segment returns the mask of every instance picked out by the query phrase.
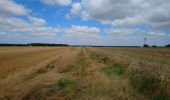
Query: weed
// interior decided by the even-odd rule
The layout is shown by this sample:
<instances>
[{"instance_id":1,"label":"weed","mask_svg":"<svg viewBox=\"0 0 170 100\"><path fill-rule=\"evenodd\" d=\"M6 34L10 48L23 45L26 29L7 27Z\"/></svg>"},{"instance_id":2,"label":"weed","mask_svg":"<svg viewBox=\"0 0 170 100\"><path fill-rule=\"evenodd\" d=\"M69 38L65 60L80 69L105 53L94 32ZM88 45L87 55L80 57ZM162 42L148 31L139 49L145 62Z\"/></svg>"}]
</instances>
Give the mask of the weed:
<instances>
[{"instance_id":1,"label":"weed","mask_svg":"<svg viewBox=\"0 0 170 100\"><path fill-rule=\"evenodd\" d=\"M60 78L62 79L58 80L57 84L59 88L64 95L72 95L70 96L75 95L78 82L77 80L66 78Z\"/></svg>"},{"instance_id":2,"label":"weed","mask_svg":"<svg viewBox=\"0 0 170 100\"><path fill-rule=\"evenodd\" d=\"M110 76L114 74L119 75L123 74L125 69L121 66L119 65L112 65L112 66L104 68L103 71L106 75Z\"/></svg>"},{"instance_id":3,"label":"weed","mask_svg":"<svg viewBox=\"0 0 170 100\"><path fill-rule=\"evenodd\" d=\"M63 78L58 81L58 85L60 89L63 89L67 87L75 88L77 84L77 81L72 79Z\"/></svg>"},{"instance_id":4,"label":"weed","mask_svg":"<svg viewBox=\"0 0 170 100\"><path fill-rule=\"evenodd\" d=\"M87 68L89 66L87 62L85 62L85 57L80 57L78 58L77 58L76 62L74 63L76 63L78 67L77 71L79 71L77 72L81 74L79 75L86 75L87 73L86 67Z\"/></svg>"},{"instance_id":5,"label":"weed","mask_svg":"<svg viewBox=\"0 0 170 100\"><path fill-rule=\"evenodd\" d=\"M144 94L150 98L152 100L167 100L168 98L167 94L165 90L166 90L166 84L167 86L166 82L163 82L159 79L153 75L152 74L148 74L144 75L145 74L140 74L136 71L137 72L134 72L131 74L129 79L131 84L137 91L138 92Z\"/></svg>"},{"instance_id":6,"label":"weed","mask_svg":"<svg viewBox=\"0 0 170 100\"><path fill-rule=\"evenodd\" d=\"M96 60L101 63L107 63L110 59L106 56L104 55L100 55L94 52L93 51L90 55L91 59Z\"/></svg>"}]
</instances>

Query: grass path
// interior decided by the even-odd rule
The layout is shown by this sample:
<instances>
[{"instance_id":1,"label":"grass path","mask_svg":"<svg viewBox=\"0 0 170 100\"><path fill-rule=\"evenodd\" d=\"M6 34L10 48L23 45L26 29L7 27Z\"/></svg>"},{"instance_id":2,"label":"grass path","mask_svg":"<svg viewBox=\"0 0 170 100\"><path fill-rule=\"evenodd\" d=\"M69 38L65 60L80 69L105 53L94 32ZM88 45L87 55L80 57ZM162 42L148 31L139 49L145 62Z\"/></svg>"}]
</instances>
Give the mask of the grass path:
<instances>
[{"instance_id":1,"label":"grass path","mask_svg":"<svg viewBox=\"0 0 170 100\"><path fill-rule=\"evenodd\" d=\"M110 65L115 62L112 62L111 58L107 58L108 61L106 61L106 59L104 55L97 55L96 59L93 54L94 53L93 49L88 48L84 48L86 52L86 56L88 60L85 62L89 64L89 67L87 67L88 74L86 74L85 78L82 80L81 85L83 89L82 90L78 96L78 100L137 100L144 99L142 98L137 98L137 96L139 96L131 87L128 82L128 81L129 80L122 76L124 75L119 76L114 72L113 71L111 76L109 76L103 72L104 67L105 68L109 68Z\"/></svg>"}]
</instances>

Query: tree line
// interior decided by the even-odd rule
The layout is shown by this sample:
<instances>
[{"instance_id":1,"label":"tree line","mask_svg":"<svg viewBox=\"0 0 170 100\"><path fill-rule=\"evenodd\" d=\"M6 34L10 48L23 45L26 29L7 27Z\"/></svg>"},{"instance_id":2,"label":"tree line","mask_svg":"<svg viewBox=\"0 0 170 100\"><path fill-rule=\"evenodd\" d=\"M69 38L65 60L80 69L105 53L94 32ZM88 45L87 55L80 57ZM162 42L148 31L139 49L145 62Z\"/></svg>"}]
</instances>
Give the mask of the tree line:
<instances>
[{"instance_id":1,"label":"tree line","mask_svg":"<svg viewBox=\"0 0 170 100\"><path fill-rule=\"evenodd\" d=\"M154 45L150 46L151 45L144 44L143 47L154 47L152 48L160 47L160 46ZM167 45L163 46L161 46L161 47L170 47L170 44Z\"/></svg>"},{"instance_id":2,"label":"tree line","mask_svg":"<svg viewBox=\"0 0 170 100\"><path fill-rule=\"evenodd\" d=\"M43 43L36 43L22 44L10 44L6 43L8 44L4 43L2 44L0 44L0 46L70 46L67 44L57 44Z\"/></svg>"}]
</instances>

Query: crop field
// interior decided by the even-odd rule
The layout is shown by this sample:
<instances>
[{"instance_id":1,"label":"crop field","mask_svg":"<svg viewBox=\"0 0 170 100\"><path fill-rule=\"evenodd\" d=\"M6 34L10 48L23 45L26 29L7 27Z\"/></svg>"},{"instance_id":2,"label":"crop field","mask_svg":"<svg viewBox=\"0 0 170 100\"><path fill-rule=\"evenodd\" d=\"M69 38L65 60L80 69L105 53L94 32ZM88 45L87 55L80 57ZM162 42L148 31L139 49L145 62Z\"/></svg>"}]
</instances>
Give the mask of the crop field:
<instances>
[{"instance_id":1,"label":"crop field","mask_svg":"<svg viewBox=\"0 0 170 100\"><path fill-rule=\"evenodd\" d=\"M170 48L157 48L113 47L0 47L0 100L170 100Z\"/></svg>"}]
</instances>

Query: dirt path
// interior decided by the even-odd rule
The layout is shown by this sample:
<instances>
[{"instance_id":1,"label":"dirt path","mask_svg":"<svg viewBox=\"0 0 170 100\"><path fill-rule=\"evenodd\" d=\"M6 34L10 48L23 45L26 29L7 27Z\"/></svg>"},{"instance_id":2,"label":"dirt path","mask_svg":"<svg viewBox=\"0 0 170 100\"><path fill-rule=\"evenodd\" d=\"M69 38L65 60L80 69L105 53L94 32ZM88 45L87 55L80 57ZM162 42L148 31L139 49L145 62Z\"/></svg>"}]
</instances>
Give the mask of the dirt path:
<instances>
[{"instance_id":1,"label":"dirt path","mask_svg":"<svg viewBox=\"0 0 170 100\"><path fill-rule=\"evenodd\" d=\"M120 75L120 76L113 73L111 76L106 75L104 71L102 70L105 68L109 68L109 66L113 66L114 64L114 62L111 57L110 59L108 56L110 55L107 55L108 53L105 55L101 53L103 51L96 51L95 49L91 48L83 48L83 57L85 58L84 63L89 66L85 68L85 72L84 76L81 76L80 85L81 88L76 98L73 98L73 100L113 100L128 100L126 99L133 100L141 100L144 98L138 98L139 94L135 93L131 86L130 86L127 78L122 75ZM95 53L100 54L98 55L94 55Z\"/></svg>"}]
</instances>

